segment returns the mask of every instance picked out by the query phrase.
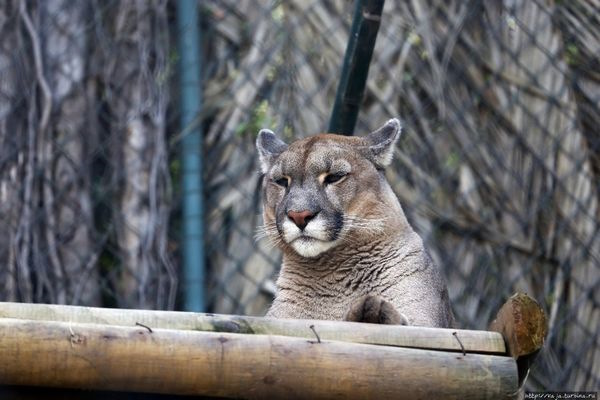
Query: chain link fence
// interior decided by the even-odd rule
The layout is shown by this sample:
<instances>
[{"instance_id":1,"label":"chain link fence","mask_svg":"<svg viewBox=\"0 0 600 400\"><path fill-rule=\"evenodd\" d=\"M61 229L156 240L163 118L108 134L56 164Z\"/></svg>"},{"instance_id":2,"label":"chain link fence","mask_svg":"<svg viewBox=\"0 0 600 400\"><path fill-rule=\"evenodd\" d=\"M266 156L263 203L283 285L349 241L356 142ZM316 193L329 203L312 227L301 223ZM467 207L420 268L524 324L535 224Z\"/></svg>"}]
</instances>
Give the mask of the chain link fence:
<instances>
[{"instance_id":1,"label":"chain link fence","mask_svg":"<svg viewBox=\"0 0 600 400\"><path fill-rule=\"evenodd\" d=\"M388 0L385 6L356 134L365 134L392 117L401 117L405 128L388 177L409 218L448 279L450 296L459 326L484 330L503 302L515 291L524 291L538 300L549 316L549 337L526 383L530 390L597 390L600 386L600 134L600 1L511 0L495 1ZM181 197L180 143L187 130L179 126L175 1L60 0L30 1L6 0L0 4L0 222L0 300L162 309L181 309ZM303 1L201 0L203 40L203 108L197 120L204 133L204 165L206 300L210 312L262 315L272 299L280 253L254 237L261 222L258 166L253 145L257 130L267 126L289 141L326 130L351 24L353 4L350 0Z\"/></svg>"}]
</instances>

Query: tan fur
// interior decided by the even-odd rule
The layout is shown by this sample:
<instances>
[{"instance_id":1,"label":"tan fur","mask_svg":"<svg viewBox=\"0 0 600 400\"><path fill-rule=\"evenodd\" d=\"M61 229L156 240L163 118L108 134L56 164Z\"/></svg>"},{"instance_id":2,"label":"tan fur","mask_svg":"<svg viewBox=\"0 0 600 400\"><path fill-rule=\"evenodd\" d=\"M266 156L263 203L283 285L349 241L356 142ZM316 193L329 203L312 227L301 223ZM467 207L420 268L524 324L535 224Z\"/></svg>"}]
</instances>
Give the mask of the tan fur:
<instances>
[{"instance_id":1,"label":"tan fur","mask_svg":"<svg viewBox=\"0 0 600 400\"><path fill-rule=\"evenodd\" d=\"M440 273L425 250L421 239L410 226L399 202L386 180L382 170L391 160L391 152L400 133L399 121L393 120L367 137L351 137L323 134L297 141L287 147L270 132L260 133L257 143L265 176L263 185L264 231L283 252L283 261L277 283L277 295L266 316L281 318L345 319L387 323L407 323L414 325L449 327L453 322L446 286ZM320 238L328 231L326 240L306 239L307 244L299 250L285 240L298 228L290 223L287 212L309 210L316 213L303 232ZM350 172L337 182L330 184L323 182L326 176L339 171Z\"/></svg>"}]
</instances>

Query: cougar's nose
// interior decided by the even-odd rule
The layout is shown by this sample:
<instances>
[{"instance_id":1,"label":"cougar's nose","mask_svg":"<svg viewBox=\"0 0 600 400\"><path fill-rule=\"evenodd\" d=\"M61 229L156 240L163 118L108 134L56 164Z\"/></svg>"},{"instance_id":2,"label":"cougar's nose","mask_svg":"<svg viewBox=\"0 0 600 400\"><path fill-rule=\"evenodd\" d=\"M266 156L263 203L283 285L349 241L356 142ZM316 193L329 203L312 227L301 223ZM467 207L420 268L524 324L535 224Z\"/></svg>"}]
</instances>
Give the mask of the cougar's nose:
<instances>
[{"instance_id":1,"label":"cougar's nose","mask_svg":"<svg viewBox=\"0 0 600 400\"><path fill-rule=\"evenodd\" d=\"M305 228L309 221L315 217L316 213L312 213L311 211L306 210L298 212L294 211L289 211L287 215L295 224L297 226L302 230Z\"/></svg>"}]
</instances>

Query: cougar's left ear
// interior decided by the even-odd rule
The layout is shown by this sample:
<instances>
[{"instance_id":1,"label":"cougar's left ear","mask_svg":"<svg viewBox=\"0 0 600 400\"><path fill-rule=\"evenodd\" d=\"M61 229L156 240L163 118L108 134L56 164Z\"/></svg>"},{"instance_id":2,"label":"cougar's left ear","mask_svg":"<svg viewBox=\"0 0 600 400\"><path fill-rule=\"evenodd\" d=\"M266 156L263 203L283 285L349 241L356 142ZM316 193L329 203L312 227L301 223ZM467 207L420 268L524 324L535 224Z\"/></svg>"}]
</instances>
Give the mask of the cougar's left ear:
<instances>
[{"instance_id":1,"label":"cougar's left ear","mask_svg":"<svg viewBox=\"0 0 600 400\"><path fill-rule=\"evenodd\" d=\"M395 118L389 120L380 128L370 133L366 138L367 144L373 161L377 166L382 168L387 166L391 163L396 143L401 133L401 122Z\"/></svg>"},{"instance_id":2,"label":"cougar's left ear","mask_svg":"<svg viewBox=\"0 0 600 400\"><path fill-rule=\"evenodd\" d=\"M256 141L256 147L258 151L261 167L261 171L266 174L269 170L278 156L289 147L270 130L266 129L263 129L259 131Z\"/></svg>"}]
</instances>

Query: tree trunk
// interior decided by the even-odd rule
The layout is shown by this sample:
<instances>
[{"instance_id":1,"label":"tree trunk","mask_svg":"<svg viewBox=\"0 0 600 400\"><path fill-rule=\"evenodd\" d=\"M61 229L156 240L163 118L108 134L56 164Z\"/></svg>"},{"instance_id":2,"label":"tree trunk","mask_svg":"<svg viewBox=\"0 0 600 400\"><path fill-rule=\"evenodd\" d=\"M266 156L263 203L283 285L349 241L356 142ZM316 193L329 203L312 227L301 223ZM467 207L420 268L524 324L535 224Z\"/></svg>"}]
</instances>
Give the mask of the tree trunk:
<instances>
[{"instance_id":1,"label":"tree trunk","mask_svg":"<svg viewBox=\"0 0 600 400\"><path fill-rule=\"evenodd\" d=\"M117 241L120 247L120 273L115 283L117 303L123 307L150 308L174 308L176 275L167 255L168 193L169 181L165 135L167 96L167 63L168 49L166 1L151 0L119 1L108 15L115 38L109 54L104 55L105 64L104 77L107 91L106 95L112 118L111 127L114 160L119 163L115 166L116 181L120 185L119 209L115 211Z\"/></svg>"},{"instance_id":2,"label":"tree trunk","mask_svg":"<svg viewBox=\"0 0 600 400\"><path fill-rule=\"evenodd\" d=\"M20 59L12 56L11 50L16 46L22 45L21 37L18 33L20 19L17 1L5 1L0 6L0 147L3 151L0 160L0 219L4 228L0 230L0 264L6 268L0 268L0 299L7 301L16 301L24 299L32 299L31 289L28 281L18 280L23 274L17 260L19 254L17 233L19 224L19 220L24 208L21 196L21 189L25 183L21 178L25 169L27 139L25 121L15 117L15 108L21 98L20 94L24 89L23 82L17 79Z\"/></svg>"},{"instance_id":3,"label":"tree trunk","mask_svg":"<svg viewBox=\"0 0 600 400\"><path fill-rule=\"evenodd\" d=\"M0 8L1 43L0 56L3 78L0 84L0 138L3 154L0 178L0 219L7 224L0 237L0 262L8 267L0 272L4 286L1 294L4 299L99 305L99 293L91 235L93 230L86 150L87 135L83 135L89 103L86 98L87 36L86 16L90 4L84 1L73 4L59 0L38 3L5 1ZM15 48L24 49L15 53Z\"/></svg>"},{"instance_id":4,"label":"tree trunk","mask_svg":"<svg viewBox=\"0 0 600 400\"><path fill-rule=\"evenodd\" d=\"M68 0L55 0L40 3L43 20L42 28L46 68L53 105L53 118L44 142L40 144L46 164L42 193L48 221L45 226L50 266L52 265L55 298L51 302L66 304L99 305L100 300L99 279L96 265L98 249L94 248L92 236L94 231L90 187L89 148L94 130L89 128L96 123L90 117L89 108L95 108L95 99L87 96L87 67L90 57L88 46L88 23L91 12L90 2L85 0L73 3Z\"/></svg>"}]
</instances>

